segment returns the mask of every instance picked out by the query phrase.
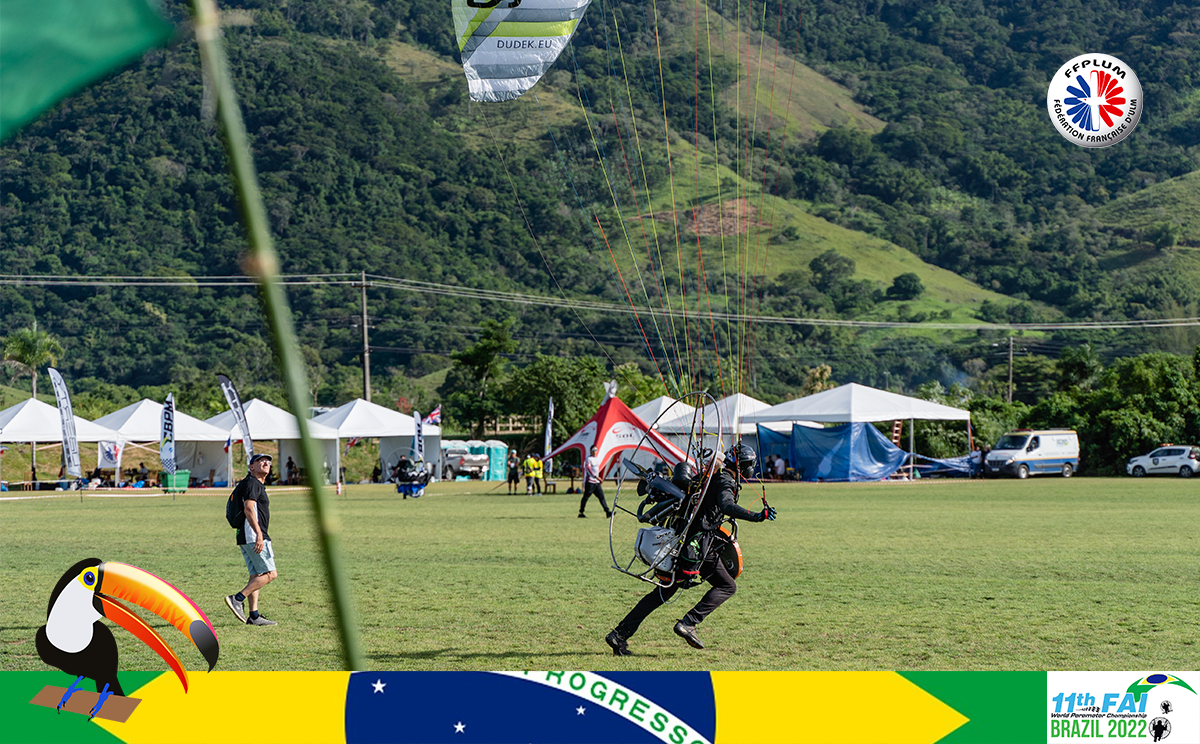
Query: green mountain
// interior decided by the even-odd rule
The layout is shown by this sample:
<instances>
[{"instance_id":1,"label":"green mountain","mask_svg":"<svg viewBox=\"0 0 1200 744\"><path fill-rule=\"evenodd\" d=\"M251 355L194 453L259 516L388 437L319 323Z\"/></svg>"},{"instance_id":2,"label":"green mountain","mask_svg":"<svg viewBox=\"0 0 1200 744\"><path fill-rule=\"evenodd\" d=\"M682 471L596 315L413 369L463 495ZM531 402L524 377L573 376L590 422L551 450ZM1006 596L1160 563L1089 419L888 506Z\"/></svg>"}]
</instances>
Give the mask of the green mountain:
<instances>
[{"instance_id":1,"label":"green mountain","mask_svg":"<svg viewBox=\"0 0 1200 744\"><path fill-rule=\"evenodd\" d=\"M1195 276L1195 185L1200 46L1190 9L1167 3L966 2L876 1L651 6L629 0L592 5L568 50L530 95L501 105L472 104L466 97L448 10L401 0L293 0L285 7L259 0L227 2L224 34L284 272L303 275L368 273L455 286L691 310L749 308L753 313L807 318L1008 322L1065 318L1105 320L1171 316L1200 302ZM182 41L74 96L0 146L0 265L6 275L238 276L245 244L193 43ZM63 368L72 380L191 390L203 406L215 371L267 396L275 370L256 298L244 288L196 286L161 288L0 285L0 334L36 320L64 341ZM633 361L652 375L651 355L683 355L685 345L732 355L741 331L715 324L678 325L683 342L643 336L627 316L371 288L370 332L378 386L398 396L477 337L480 318L515 317L518 365L537 353L602 355L610 365ZM806 366L829 363L838 381L953 382L986 375L999 334L916 330L879 333L800 325L756 329L753 393L776 398L798 390ZM1074 147L1052 131L1044 106L1046 78L1064 59L1102 49L1144 72L1146 115L1132 138L1102 151ZM297 285L289 290L319 401L339 402L357 389L359 293L343 284ZM1184 340L1098 331L1087 337L1111 352L1178 347ZM922 292L890 292L898 275L915 274ZM1085 336L1036 336L1052 352ZM165 12L182 21L185 5L172 1Z\"/></svg>"}]
</instances>

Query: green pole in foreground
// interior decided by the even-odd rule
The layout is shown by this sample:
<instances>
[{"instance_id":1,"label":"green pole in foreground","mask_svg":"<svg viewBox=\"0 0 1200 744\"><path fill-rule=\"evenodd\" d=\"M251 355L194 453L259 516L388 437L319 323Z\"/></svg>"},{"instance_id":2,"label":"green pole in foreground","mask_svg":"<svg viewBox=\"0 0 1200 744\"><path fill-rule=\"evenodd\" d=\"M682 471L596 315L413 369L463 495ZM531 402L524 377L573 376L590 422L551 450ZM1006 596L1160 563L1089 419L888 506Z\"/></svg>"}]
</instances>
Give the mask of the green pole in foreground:
<instances>
[{"instance_id":1,"label":"green pole in foreground","mask_svg":"<svg viewBox=\"0 0 1200 744\"><path fill-rule=\"evenodd\" d=\"M208 85L215 95L219 120L225 135L225 144L250 246L250 253L243 266L245 273L258 279L269 324L281 364L288 400L297 420L301 439L301 458L310 476L310 496L328 582L332 591L334 606L346 668L351 671L364 669L350 597L338 556L340 524L326 498L326 490L314 475L323 473L322 461L309 434L306 414L310 405L305 371L299 354L292 316L279 277L278 258L274 248L237 98L228 71L227 61L220 37L219 15L214 0L192 0L196 36Z\"/></svg>"}]
</instances>

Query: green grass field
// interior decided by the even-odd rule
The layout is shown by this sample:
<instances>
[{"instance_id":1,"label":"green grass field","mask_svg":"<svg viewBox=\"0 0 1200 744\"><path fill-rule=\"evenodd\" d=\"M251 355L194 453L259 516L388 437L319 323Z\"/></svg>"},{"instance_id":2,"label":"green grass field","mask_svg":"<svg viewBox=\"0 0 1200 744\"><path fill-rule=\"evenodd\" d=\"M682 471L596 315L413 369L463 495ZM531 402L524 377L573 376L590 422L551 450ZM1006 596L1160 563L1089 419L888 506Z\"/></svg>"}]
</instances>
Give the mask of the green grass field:
<instances>
[{"instance_id":1,"label":"green grass field","mask_svg":"<svg viewBox=\"0 0 1200 744\"><path fill-rule=\"evenodd\" d=\"M611 569L605 522L596 503L589 504L590 519L577 519L575 495L511 496L478 483L437 484L421 500L402 500L385 486L350 486L339 500L344 548L367 665L380 670L468 670L553 668L665 670L718 669L924 670L1188 668L1200 654L1194 618L1200 615L1200 498L1200 482L1171 479L1087 479L1026 481L767 486L768 498L780 511L776 523L743 525L741 540L746 566L737 594L699 627L708 649L695 652L672 634L671 626L702 594L692 589L651 617L631 643L635 657L613 658L602 638L648 587ZM127 562L159 575L192 597L212 619L221 643L221 670L338 670L340 658L306 497L298 490L273 495L273 529L281 578L262 592L262 610L280 626L252 629L236 624L220 598L241 588L246 572L221 512L225 493L192 492L179 498L54 498L0 502L0 540L5 591L0 596L0 669L45 670L34 649L34 633L44 622L48 594L63 570L85 556ZM118 629L123 670L166 669L148 648ZM152 621L191 669L203 669L202 658L179 633L154 617Z\"/></svg>"}]
</instances>

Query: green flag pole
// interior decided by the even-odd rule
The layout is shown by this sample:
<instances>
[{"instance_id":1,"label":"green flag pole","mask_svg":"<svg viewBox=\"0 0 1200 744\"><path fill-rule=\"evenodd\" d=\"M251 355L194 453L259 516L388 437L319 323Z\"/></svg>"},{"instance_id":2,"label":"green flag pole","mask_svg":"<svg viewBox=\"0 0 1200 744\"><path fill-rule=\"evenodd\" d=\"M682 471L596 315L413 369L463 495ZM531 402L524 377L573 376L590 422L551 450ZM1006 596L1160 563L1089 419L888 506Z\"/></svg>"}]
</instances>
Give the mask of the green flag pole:
<instances>
[{"instance_id":1,"label":"green flag pole","mask_svg":"<svg viewBox=\"0 0 1200 744\"><path fill-rule=\"evenodd\" d=\"M310 405L305 371L301 360L292 317L280 279L278 258L274 248L240 109L228 70L227 60L220 36L219 16L214 0L192 0L196 36L208 85L215 95L218 117L225 136L226 149L250 246L250 253L243 266L246 273L258 280L277 353L280 360L288 399L297 420L301 441L301 458L310 476L310 497L328 581L331 588L346 668L352 671L364 669L350 597L338 555L340 524L327 500L326 491L318 480L324 471L315 444L309 433L306 413Z\"/></svg>"}]
</instances>

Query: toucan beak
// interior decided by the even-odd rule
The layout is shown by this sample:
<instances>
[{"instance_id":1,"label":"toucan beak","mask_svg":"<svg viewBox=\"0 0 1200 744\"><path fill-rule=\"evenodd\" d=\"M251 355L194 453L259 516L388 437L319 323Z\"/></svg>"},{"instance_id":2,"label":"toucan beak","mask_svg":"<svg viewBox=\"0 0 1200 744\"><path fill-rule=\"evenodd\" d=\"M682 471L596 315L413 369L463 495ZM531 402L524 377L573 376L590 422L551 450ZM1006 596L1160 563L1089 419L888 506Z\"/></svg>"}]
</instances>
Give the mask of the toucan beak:
<instances>
[{"instance_id":1,"label":"toucan beak","mask_svg":"<svg viewBox=\"0 0 1200 744\"><path fill-rule=\"evenodd\" d=\"M188 686L186 670L179 658L160 636L138 616L113 599L121 599L147 609L173 625L188 637L209 663L210 672L218 661L219 647L215 631L206 616L187 596L165 581L137 567L117 562L103 562L98 568L99 577L95 594L101 601L104 615L121 626L144 642L163 658L180 679L186 692Z\"/></svg>"}]
</instances>

